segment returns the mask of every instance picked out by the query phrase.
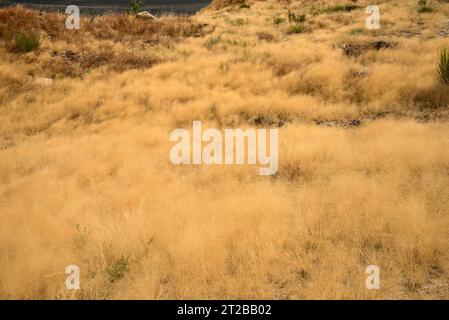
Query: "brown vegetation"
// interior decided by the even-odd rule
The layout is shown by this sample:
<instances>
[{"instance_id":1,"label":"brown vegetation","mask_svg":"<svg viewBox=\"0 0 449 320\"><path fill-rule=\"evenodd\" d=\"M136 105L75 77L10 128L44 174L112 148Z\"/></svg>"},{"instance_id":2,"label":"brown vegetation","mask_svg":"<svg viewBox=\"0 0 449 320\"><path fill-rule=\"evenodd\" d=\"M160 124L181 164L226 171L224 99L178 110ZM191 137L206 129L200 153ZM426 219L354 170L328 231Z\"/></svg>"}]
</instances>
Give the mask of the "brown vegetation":
<instances>
[{"instance_id":1,"label":"brown vegetation","mask_svg":"<svg viewBox=\"0 0 449 320\"><path fill-rule=\"evenodd\" d=\"M70 30L65 27L65 16L59 14L34 11L20 6L0 10L0 36L4 42L5 58L11 61L19 59L31 64L28 73L54 78L68 77L80 77L90 70L103 66L119 72L136 68L147 68L152 66L156 63L167 59L167 55L155 53L154 47L161 46L169 49L172 43L188 37L203 37L207 25L196 23L188 16L164 16L156 21L148 21L125 14L114 14L92 17L81 17L81 30ZM17 57L16 52L24 52L32 50L19 50L17 43L18 37L39 37L42 45L32 49L39 51L34 55L23 57Z\"/></svg>"}]
</instances>

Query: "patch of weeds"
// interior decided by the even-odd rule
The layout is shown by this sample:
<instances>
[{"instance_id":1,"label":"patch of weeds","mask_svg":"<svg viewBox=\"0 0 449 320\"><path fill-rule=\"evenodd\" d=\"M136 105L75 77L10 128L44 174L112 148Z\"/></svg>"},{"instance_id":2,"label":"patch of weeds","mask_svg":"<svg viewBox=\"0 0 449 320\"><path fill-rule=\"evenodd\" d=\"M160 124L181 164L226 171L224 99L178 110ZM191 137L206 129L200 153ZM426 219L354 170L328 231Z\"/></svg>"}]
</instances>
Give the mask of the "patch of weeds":
<instances>
[{"instance_id":1,"label":"patch of weeds","mask_svg":"<svg viewBox=\"0 0 449 320\"><path fill-rule=\"evenodd\" d=\"M252 7L250 5L246 3L241 3L243 4L240 4L239 8L242 9L249 9Z\"/></svg>"},{"instance_id":2,"label":"patch of weeds","mask_svg":"<svg viewBox=\"0 0 449 320\"><path fill-rule=\"evenodd\" d=\"M237 46L245 48L245 47L249 45L249 42L245 40L229 39L222 39L222 42L226 47L227 45L232 46Z\"/></svg>"},{"instance_id":3,"label":"patch of weeds","mask_svg":"<svg viewBox=\"0 0 449 320\"><path fill-rule=\"evenodd\" d=\"M130 4L130 8L128 9L128 13L131 14L136 15L139 11L140 13L141 8L143 4L143 1L141 0L131 0Z\"/></svg>"},{"instance_id":4,"label":"patch of weeds","mask_svg":"<svg viewBox=\"0 0 449 320\"><path fill-rule=\"evenodd\" d=\"M343 5L339 5L331 6L324 8L313 8L312 11L313 14L316 15L324 13L328 13L345 12L350 12L357 9L360 9L361 7L357 5L349 4L345 4Z\"/></svg>"},{"instance_id":5,"label":"patch of weeds","mask_svg":"<svg viewBox=\"0 0 449 320\"><path fill-rule=\"evenodd\" d=\"M433 8L428 6L422 6L424 7L419 7L417 11L419 13L431 13L433 12Z\"/></svg>"},{"instance_id":6,"label":"patch of weeds","mask_svg":"<svg viewBox=\"0 0 449 320\"><path fill-rule=\"evenodd\" d=\"M403 286L406 291L410 293L414 293L418 292L421 287L421 284L415 280L413 279L408 279L408 278L403 281Z\"/></svg>"},{"instance_id":7,"label":"patch of weeds","mask_svg":"<svg viewBox=\"0 0 449 320\"><path fill-rule=\"evenodd\" d=\"M114 262L109 268L107 268L106 272L108 276L109 282L113 283L123 278L128 270L129 266L128 267L129 261L129 257L126 257L122 256Z\"/></svg>"},{"instance_id":8,"label":"patch of weeds","mask_svg":"<svg viewBox=\"0 0 449 320\"><path fill-rule=\"evenodd\" d=\"M419 6L417 10L418 13L429 13L433 12L433 8L429 6L427 6L427 0L418 0L418 6Z\"/></svg>"},{"instance_id":9,"label":"patch of weeds","mask_svg":"<svg viewBox=\"0 0 449 320\"><path fill-rule=\"evenodd\" d=\"M342 45L342 47L344 54L348 56L357 57L369 50L378 50L390 48L392 47L392 44L388 42L381 40L378 40L374 41L358 43L346 43Z\"/></svg>"},{"instance_id":10,"label":"patch of weeds","mask_svg":"<svg viewBox=\"0 0 449 320\"><path fill-rule=\"evenodd\" d=\"M221 41L221 37L219 36L212 36L207 40L205 45L207 49L211 50L211 49Z\"/></svg>"},{"instance_id":11,"label":"patch of weeds","mask_svg":"<svg viewBox=\"0 0 449 320\"><path fill-rule=\"evenodd\" d=\"M219 69L222 74L223 72L223 74L228 72L230 68L228 63L222 62L221 62L219 66Z\"/></svg>"},{"instance_id":12,"label":"patch of weeds","mask_svg":"<svg viewBox=\"0 0 449 320\"><path fill-rule=\"evenodd\" d=\"M240 42L238 40L234 39L230 40L232 39L225 39L223 40L224 44L232 46L236 46L240 45Z\"/></svg>"},{"instance_id":13,"label":"patch of weeds","mask_svg":"<svg viewBox=\"0 0 449 320\"><path fill-rule=\"evenodd\" d=\"M301 33L305 30L304 23L306 20L306 16L303 14L297 14L289 10L288 11L288 19L291 24L287 31L287 34L296 34Z\"/></svg>"},{"instance_id":14,"label":"patch of weeds","mask_svg":"<svg viewBox=\"0 0 449 320\"><path fill-rule=\"evenodd\" d=\"M301 23L305 22L306 18L307 17L303 14L300 15L293 12L289 10L288 11L288 18L289 22L300 23Z\"/></svg>"},{"instance_id":15,"label":"patch of weeds","mask_svg":"<svg viewBox=\"0 0 449 320\"><path fill-rule=\"evenodd\" d=\"M437 75L440 81L445 84L449 84L449 50L443 48L440 52L437 67Z\"/></svg>"},{"instance_id":16,"label":"patch of weeds","mask_svg":"<svg viewBox=\"0 0 449 320\"><path fill-rule=\"evenodd\" d=\"M346 4L344 5L338 5L329 7L325 9L325 13L346 12L350 12L352 11L360 8L360 6L351 4Z\"/></svg>"},{"instance_id":17,"label":"patch of weeds","mask_svg":"<svg viewBox=\"0 0 449 320\"><path fill-rule=\"evenodd\" d=\"M245 45L243 50L243 54L242 59L244 61L249 61L251 57L251 51L249 47Z\"/></svg>"},{"instance_id":18,"label":"patch of weeds","mask_svg":"<svg viewBox=\"0 0 449 320\"><path fill-rule=\"evenodd\" d=\"M362 28L355 28L351 30L349 34L354 36L355 35L359 35L364 33L364 29Z\"/></svg>"},{"instance_id":19,"label":"patch of weeds","mask_svg":"<svg viewBox=\"0 0 449 320\"><path fill-rule=\"evenodd\" d=\"M301 33L305 31L305 27L301 24L293 24L295 25L291 25L287 31L287 34L297 34Z\"/></svg>"},{"instance_id":20,"label":"patch of weeds","mask_svg":"<svg viewBox=\"0 0 449 320\"><path fill-rule=\"evenodd\" d=\"M26 53L29 52L36 50L40 45L40 39L38 33L27 33L21 32L15 35L14 36L14 40L13 49L17 51Z\"/></svg>"},{"instance_id":21,"label":"patch of weeds","mask_svg":"<svg viewBox=\"0 0 449 320\"><path fill-rule=\"evenodd\" d=\"M280 17L276 17L275 19L274 17L273 23L277 25L284 23L286 20L286 19Z\"/></svg>"},{"instance_id":22,"label":"patch of weeds","mask_svg":"<svg viewBox=\"0 0 449 320\"><path fill-rule=\"evenodd\" d=\"M233 26L241 26L248 23L248 22L241 18L239 18L234 20L230 19L227 21Z\"/></svg>"},{"instance_id":23,"label":"patch of weeds","mask_svg":"<svg viewBox=\"0 0 449 320\"><path fill-rule=\"evenodd\" d=\"M303 283L310 279L310 274L306 270L302 269L298 271L297 274L301 282Z\"/></svg>"},{"instance_id":24,"label":"patch of weeds","mask_svg":"<svg viewBox=\"0 0 449 320\"><path fill-rule=\"evenodd\" d=\"M257 32L258 39L261 40L266 40L264 41L270 42L274 40L274 36L270 33L266 31L260 31L262 32Z\"/></svg>"}]
</instances>

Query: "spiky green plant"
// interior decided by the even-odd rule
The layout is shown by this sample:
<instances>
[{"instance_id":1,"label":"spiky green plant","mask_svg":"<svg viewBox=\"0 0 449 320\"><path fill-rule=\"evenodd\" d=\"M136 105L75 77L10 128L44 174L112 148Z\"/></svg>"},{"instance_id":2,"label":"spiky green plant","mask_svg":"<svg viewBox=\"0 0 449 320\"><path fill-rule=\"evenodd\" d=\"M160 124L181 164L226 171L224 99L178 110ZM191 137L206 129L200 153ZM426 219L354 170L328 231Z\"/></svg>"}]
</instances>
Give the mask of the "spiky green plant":
<instances>
[{"instance_id":1,"label":"spiky green plant","mask_svg":"<svg viewBox=\"0 0 449 320\"><path fill-rule=\"evenodd\" d=\"M129 13L134 15L140 12L141 8L143 5L143 1L141 0L131 0L130 5Z\"/></svg>"},{"instance_id":2,"label":"spiky green plant","mask_svg":"<svg viewBox=\"0 0 449 320\"><path fill-rule=\"evenodd\" d=\"M445 84L449 84L449 50L445 48L440 51L439 56L437 67L437 75L440 81Z\"/></svg>"},{"instance_id":3,"label":"spiky green plant","mask_svg":"<svg viewBox=\"0 0 449 320\"><path fill-rule=\"evenodd\" d=\"M274 17L273 23L277 25L284 23L286 20L286 19L280 17L276 17L275 19Z\"/></svg>"},{"instance_id":4,"label":"spiky green plant","mask_svg":"<svg viewBox=\"0 0 449 320\"><path fill-rule=\"evenodd\" d=\"M304 26L301 24L292 24L287 31L287 34L298 34L304 32L305 30Z\"/></svg>"},{"instance_id":5,"label":"spiky green plant","mask_svg":"<svg viewBox=\"0 0 449 320\"><path fill-rule=\"evenodd\" d=\"M305 22L306 18L306 16L304 14L300 15L293 12L289 10L288 11L288 19L290 22L299 23Z\"/></svg>"}]
</instances>

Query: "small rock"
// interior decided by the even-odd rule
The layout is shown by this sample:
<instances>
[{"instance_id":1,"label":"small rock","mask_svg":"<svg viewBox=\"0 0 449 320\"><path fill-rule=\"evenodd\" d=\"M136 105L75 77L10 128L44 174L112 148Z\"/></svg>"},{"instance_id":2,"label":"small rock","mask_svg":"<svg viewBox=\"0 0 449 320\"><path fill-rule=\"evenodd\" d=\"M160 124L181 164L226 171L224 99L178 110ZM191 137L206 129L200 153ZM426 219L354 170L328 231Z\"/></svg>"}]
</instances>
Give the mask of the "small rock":
<instances>
[{"instance_id":1,"label":"small rock","mask_svg":"<svg viewBox=\"0 0 449 320\"><path fill-rule=\"evenodd\" d=\"M39 85L44 87L51 86L53 84L53 80L49 78L40 77L40 78L35 79L35 83Z\"/></svg>"},{"instance_id":2,"label":"small rock","mask_svg":"<svg viewBox=\"0 0 449 320\"><path fill-rule=\"evenodd\" d=\"M138 13L137 12L136 17L146 19L158 20L159 19L147 11L143 11Z\"/></svg>"}]
</instances>

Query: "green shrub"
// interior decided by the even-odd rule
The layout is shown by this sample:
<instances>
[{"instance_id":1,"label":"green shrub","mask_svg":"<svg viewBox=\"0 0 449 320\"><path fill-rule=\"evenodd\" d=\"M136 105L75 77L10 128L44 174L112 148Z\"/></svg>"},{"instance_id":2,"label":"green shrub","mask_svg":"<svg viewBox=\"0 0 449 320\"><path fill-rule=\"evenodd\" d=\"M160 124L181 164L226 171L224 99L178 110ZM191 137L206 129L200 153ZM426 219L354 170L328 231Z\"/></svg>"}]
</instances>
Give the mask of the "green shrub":
<instances>
[{"instance_id":1,"label":"green shrub","mask_svg":"<svg viewBox=\"0 0 449 320\"><path fill-rule=\"evenodd\" d=\"M20 52L30 52L36 50L40 45L40 39L38 33L31 33L27 34L27 33L20 32L14 36L14 49Z\"/></svg>"},{"instance_id":2,"label":"green shrub","mask_svg":"<svg viewBox=\"0 0 449 320\"><path fill-rule=\"evenodd\" d=\"M427 6L427 0L418 0L419 9L418 7L417 12L420 13L429 13L433 12L433 8L429 6Z\"/></svg>"},{"instance_id":3,"label":"green shrub","mask_svg":"<svg viewBox=\"0 0 449 320\"><path fill-rule=\"evenodd\" d=\"M360 6L356 5L348 4L344 4L346 5L339 5L331 7L326 8L326 12L331 12L329 13L336 12L350 12L352 11L360 8Z\"/></svg>"},{"instance_id":4,"label":"green shrub","mask_svg":"<svg viewBox=\"0 0 449 320\"><path fill-rule=\"evenodd\" d=\"M431 7L425 6L423 6L417 9L418 13L429 13L433 12L433 9Z\"/></svg>"},{"instance_id":5,"label":"green shrub","mask_svg":"<svg viewBox=\"0 0 449 320\"><path fill-rule=\"evenodd\" d=\"M449 50L443 48L440 52L437 67L437 75L440 81L445 84L449 84Z\"/></svg>"},{"instance_id":6,"label":"green shrub","mask_svg":"<svg viewBox=\"0 0 449 320\"><path fill-rule=\"evenodd\" d=\"M246 3L241 3L239 8L242 9L248 9L252 7L250 5Z\"/></svg>"},{"instance_id":7,"label":"green shrub","mask_svg":"<svg viewBox=\"0 0 449 320\"><path fill-rule=\"evenodd\" d=\"M289 10L288 11L288 18L289 22L300 23L305 22L306 18L306 17L303 13L303 15L296 14L293 12Z\"/></svg>"},{"instance_id":8,"label":"green shrub","mask_svg":"<svg viewBox=\"0 0 449 320\"><path fill-rule=\"evenodd\" d=\"M247 21L245 21L245 20L241 18L238 18L234 20L232 19L227 20L231 25L236 26L241 26L247 23Z\"/></svg>"},{"instance_id":9,"label":"green shrub","mask_svg":"<svg viewBox=\"0 0 449 320\"><path fill-rule=\"evenodd\" d=\"M301 24L295 24L291 26L290 27L287 32L289 34L295 34L302 33L305 29L303 25Z\"/></svg>"},{"instance_id":10,"label":"green shrub","mask_svg":"<svg viewBox=\"0 0 449 320\"><path fill-rule=\"evenodd\" d=\"M273 23L277 25L284 23L286 20L286 19L280 17L276 17L275 19L274 17Z\"/></svg>"},{"instance_id":11,"label":"green shrub","mask_svg":"<svg viewBox=\"0 0 449 320\"><path fill-rule=\"evenodd\" d=\"M207 49L211 50L211 49L221 41L221 37L219 36L212 36L207 40L205 45Z\"/></svg>"},{"instance_id":12,"label":"green shrub","mask_svg":"<svg viewBox=\"0 0 449 320\"><path fill-rule=\"evenodd\" d=\"M127 257L122 256L114 262L106 271L108 275L109 279L111 283L115 282L123 278L128 270L128 262L129 258Z\"/></svg>"},{"instance_id":13,"label":"green shrub","mask_svg":"<svg viewBox=\"0 0 449 320\"><path fill-rule=\"evenodd\" d=\"M130 5L129 13L136 15L135 14L139 13L143 4L143 1L141 0L131 0Z\"/></svg>"},{"instance_id":14,"label":"green shrub","mask_svg":"<svg viewBox=\"0 0 449 320\"><path fill-rule=\"evenodd\" d=\"M260 31L262 32L257 32L257 37L258 35L259 40L264 40L269 42L274 40L274 36L270 33L266 31Z\"/></svg>"},{"instance_id":15,"label":"green shrub","mask_svg":"<svg viewBox=\"0 0 449 320\"><path fill-rule=\"evenodd\" d=\"M350 31L350 35L357 35L362 34L364 33L364 29L362 28L355 28Z\"/></svg>"}]
</instances>

